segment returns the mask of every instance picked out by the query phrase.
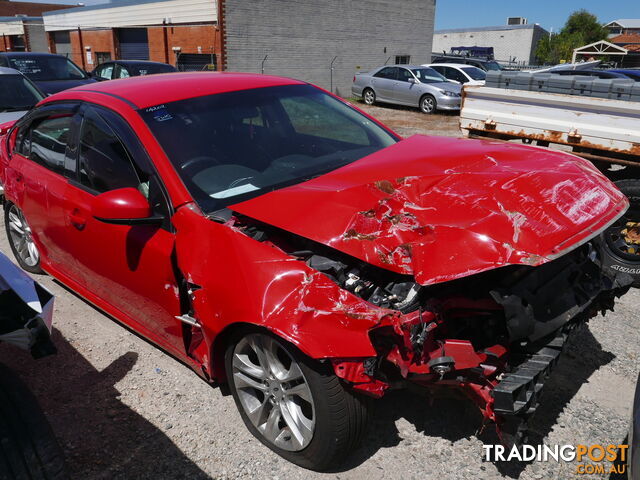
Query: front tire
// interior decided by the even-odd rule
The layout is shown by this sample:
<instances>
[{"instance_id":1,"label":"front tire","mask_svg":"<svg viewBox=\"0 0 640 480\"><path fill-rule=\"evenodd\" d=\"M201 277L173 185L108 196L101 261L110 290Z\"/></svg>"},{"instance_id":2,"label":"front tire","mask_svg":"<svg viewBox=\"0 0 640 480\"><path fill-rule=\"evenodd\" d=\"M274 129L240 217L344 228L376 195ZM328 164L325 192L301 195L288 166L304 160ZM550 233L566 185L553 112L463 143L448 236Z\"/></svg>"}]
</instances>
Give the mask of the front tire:
<instances>
[{"instance_id":1,"label":"front tire","mask_svg":"<svg viewBox=\"0 0 640 480\"><path fill-rule=\"evenodd\" d=\"M640 180L632 179L616 181L616 186L630 199L630 206L626 213L604 232L603 261L604 265L615 270L630 274L634 279L633 287L640 288Z\"/></svg>"},{"instance_id":2,"label":"front tire","mask_svg":"<svg viewBox=\"0 0 640 480\"><path fill-rule=\"evenodd\" d=\"M14 203L8 203L5 208L5 214L4 218L6 234L13 254L21 268L30 273L39 274L43 272L40 266L40 254L33 240L31 230L23 213Z\"/></svg>"},{"instance_id":3,"label":"front tire","mask_svg":"<svg viewBox=\"0 0 640 480\"><path fill-rule=\"evenodd\" d=\"M270 333L258 329L245 331L232 341L226 351L225 364L229 385L237 407L245 424L251 433L270 449L287 460L308 469L322 471L336 467L360 442L367 420L367 407L365 399L346 390L330 368L307 357L280 338Z\"/></svg>"},{"instance_id":4,"label":"front tire","mask_svg":"<svg viewBox=\"0 0 640 480\"><path fill-rule=\"evenodd\" d=\"M374 91L370 88L365 88L363 92L363 100L366 105L374 105L376 100L376 95Z\"/></svg>"},{"instance_id":5,"label":"front tire","mask_svg":"<svg viewBox=\"0 0 640 480\"><path fill-rule=\"evenodd\" d=\"M419 107L422 112L426 114L431 114L435 112L437 108L437 103L435 99L432 95L426 94L421 97Z\"/></svg>"}]
</instances>

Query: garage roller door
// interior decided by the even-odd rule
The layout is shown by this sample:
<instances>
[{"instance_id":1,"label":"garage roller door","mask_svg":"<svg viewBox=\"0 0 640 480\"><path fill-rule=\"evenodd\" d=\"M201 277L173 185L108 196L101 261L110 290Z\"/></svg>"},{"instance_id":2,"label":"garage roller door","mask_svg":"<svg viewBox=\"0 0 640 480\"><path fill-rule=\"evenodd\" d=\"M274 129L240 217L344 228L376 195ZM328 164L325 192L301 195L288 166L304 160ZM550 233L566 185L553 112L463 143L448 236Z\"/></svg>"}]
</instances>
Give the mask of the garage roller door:
<instances>
[{"instance_id":1,"label":"garage roller door","mask_svg":"<svg viewBox=\"0 0 640 480\"><path fill-rule=\"evenodd\" d=\"M139 28L137 29L120 29L118 32L118 38L120 46L120 58L124 60L149 60L149 47L147 29L143 28Z\"/></svg>"},{"instance_id":2,"label":"garage roller door","mask_svg":"<svg viewBox=\"0 0 640 480\"><path fill-rule=\"evenodd\" d=\"M53 37L53 41L55 45L56 53L67 57L71 57L71 50L70 35L68 31L57 31L52 33Z\"/></svg>"}]
</instances>

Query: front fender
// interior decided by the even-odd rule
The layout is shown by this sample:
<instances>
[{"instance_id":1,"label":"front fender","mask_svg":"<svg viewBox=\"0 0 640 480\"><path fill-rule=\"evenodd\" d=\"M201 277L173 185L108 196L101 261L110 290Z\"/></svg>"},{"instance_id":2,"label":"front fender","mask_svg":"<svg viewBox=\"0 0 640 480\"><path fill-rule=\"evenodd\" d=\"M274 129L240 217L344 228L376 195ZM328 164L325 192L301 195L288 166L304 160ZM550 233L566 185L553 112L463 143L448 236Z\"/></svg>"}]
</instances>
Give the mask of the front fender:
<instances>
[{"instance_id":1,"label":"front fender","mask_svg":"<svg viewBox=\"0 0 640 480\"><path fill-rule=\"evenodd\" d=\"M262 243L250 238L229 223L221 224L208 219L191 204L179 209L172 219L176 229L176 248L178 268L190 286L193 311L202 326L208 345L213 345L216 337L228 326L240 322L265 327L293 344L312 359L331 358L367 357L376 355L367 332L387 315L398 315L394 311L378 308L340 288L327 277L268 243Z\"/></svg>"}]
</instances>

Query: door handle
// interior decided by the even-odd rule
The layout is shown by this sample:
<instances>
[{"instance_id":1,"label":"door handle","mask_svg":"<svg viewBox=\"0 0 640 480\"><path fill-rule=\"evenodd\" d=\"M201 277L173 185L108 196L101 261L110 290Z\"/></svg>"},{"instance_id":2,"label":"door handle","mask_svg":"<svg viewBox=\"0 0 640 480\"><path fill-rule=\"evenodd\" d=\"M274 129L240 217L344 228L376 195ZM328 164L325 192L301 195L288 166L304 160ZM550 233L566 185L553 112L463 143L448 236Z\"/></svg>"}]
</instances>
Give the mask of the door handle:
<instances>
[{"instance_id":1,"label":"door handle","mask_svg":"<svg viewBox=\"0 0 640 480\"><path fill-rule=\"evenodd\" d=\"M87 219L86 220L86 216L82 215L79 209L74 209L69 216L70 222L73 226L79 230L83 230L85 228Z\"/></svg>"}]
</instances>

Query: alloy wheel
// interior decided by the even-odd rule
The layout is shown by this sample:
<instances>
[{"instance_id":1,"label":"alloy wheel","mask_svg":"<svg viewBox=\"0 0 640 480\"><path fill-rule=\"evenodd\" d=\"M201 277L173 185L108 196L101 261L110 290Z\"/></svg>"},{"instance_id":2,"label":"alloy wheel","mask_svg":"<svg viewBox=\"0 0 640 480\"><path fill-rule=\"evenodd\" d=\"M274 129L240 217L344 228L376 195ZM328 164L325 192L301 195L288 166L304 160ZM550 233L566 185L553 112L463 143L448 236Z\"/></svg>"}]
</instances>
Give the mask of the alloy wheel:
<instances>
[{"instance_id":1,"label":"alloy wheel","mask_svg":"<svg viewBox=\"0 0 640 480\"><path fill-rule=\"evenodd\" d=\"M373 91L369 89L364 92L364 100L365 104L369 105L373 105L375 101L375 95Z\"/></svg>"},{"instance_id":2,"label":"alloy wheel","mask_svg":"<svg viewBox=\"0 0 640 480\"><path fill-rule=\"evenodd\" d=\"M260 333L255 333L243 337L233 349L232 368L233 382L241 405L250 421L265 439L277 447L289 451L298 451L304 449L312 440L315 428L315 406L308 383L298 363L276 339Z\"/></svg>"},{"instance_id":3,"label":"alloy wheel","mask_svg":"<svg viewBox=\"0 0 640 480\"><path fill-rule=\"evenodd\" d=\"M435 107L435 103L434 99L428 96L424 97L421 104L421 108L423 112L427 113L431 113L434 111Z\"/></svg>"},{"instance_id":4,"label":"alloy wheel","mask_svg":"<svg viewBox=\"0 0 640 480\"><path fill-rule=\"evenodd\" d=\"M22 262L28 266L33 267L37 265L40 258L38 250L33 240L31 230L21 210L14 205L11 205L8 212L9 230L12 244L14 245L16 251Z\"/></svg>"}]
</instances>

